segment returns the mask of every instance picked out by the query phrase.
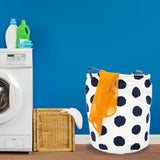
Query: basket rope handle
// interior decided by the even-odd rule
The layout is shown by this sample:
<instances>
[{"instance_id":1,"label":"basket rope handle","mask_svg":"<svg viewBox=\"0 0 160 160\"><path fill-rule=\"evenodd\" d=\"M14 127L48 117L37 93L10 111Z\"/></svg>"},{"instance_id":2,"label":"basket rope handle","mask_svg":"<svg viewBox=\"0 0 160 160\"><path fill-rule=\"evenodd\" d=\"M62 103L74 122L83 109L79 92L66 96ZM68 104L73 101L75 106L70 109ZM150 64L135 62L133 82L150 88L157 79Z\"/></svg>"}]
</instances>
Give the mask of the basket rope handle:
<instances>
[{"instance_id":1,"label":"basket rope handle","mask_svg":"<svg viewBox=\"0 0 160 160\"><path fill-rule=\"evenodd\" d=\"M143 73L144 72L140 70L136 70L131 73L133 75L137 72L141 73L142 75Z\"/></svg>"},{"instance_id":2,"label":"basket rope handle","mask_svg":"<svg viewBox=\"0 0 160 160\"><path fill-rule=\"evenodd\" d=\"M99 69L95 68L90 68L92 67L88 68L88 70L91 80L93 77L91 71L92 70L97 70L99 73Z\"/></svg>"}]
</instances>

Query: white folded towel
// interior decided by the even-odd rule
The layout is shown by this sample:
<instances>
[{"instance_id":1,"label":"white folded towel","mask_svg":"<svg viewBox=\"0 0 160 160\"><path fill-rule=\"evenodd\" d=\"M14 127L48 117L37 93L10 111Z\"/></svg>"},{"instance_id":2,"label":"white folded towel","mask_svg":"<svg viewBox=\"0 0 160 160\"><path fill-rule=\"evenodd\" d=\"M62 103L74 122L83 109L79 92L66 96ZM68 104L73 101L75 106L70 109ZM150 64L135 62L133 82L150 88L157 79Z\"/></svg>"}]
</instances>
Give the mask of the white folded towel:
<instances>
[{"instance_id":1,"label":"white folded towel","mask_svg":"<svg viewBox=\"0 0 160 160\"><path fill-rule=\"evenodd\" d=\"M83 119L83 118L80 112L78 112L80 111L74 108L70 108L68 109L64 109L60 112L66 112L74 118L76 125L78 128L78 129L82 129Z\"/></svg>"}]
</instances>

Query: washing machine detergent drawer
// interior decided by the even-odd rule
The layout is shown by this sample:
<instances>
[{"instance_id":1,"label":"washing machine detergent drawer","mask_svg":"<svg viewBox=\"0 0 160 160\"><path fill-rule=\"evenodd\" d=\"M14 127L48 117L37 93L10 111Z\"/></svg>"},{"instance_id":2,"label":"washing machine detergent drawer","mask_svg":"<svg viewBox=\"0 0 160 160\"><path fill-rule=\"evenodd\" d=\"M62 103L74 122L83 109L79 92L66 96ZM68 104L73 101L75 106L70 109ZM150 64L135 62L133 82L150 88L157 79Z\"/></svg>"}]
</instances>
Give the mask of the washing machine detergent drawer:
<instances>
[{"instance_id":1,"label":"washing machine detergent drawer","mask_svg":"<svg viewBox=\"0 0 160 160\"><path fill-rule=\"evenodd\" d=\"M18 151L16 152L24 151L28 152L32 151L32 137L30 136L0 136L0 151Z\"/></svg>"}]
</instances>

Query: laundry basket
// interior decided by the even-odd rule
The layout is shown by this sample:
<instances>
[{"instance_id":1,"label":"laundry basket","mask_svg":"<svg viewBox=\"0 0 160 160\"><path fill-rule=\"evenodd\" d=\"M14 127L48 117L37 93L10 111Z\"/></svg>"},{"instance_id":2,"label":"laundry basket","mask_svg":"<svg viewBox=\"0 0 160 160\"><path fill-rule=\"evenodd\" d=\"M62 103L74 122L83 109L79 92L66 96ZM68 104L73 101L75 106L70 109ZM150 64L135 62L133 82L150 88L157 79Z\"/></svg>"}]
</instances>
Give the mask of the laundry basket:
<instances>
[{"instance_id":1,"label":"laundry basket","mask_svg":"<svg viewBox=\"0 0 160 160\"><path fill-rule=\"evenodd\" d=\"M101 151L109 153L120 154L131 153L139 151L148 146L149 142L150 117L150 108L152 96L152 85L150 79L150 74L135 74L135 72L131 72L133 73L129 75L123 74L119 74L118 92L117 105L117 109L116 113L112 116L103 119L102 126L102 131L100 137L99 135L91 123L89 122L91 144L97 149ZM90 74L87 74L86 87L86 93L87 113L89 118L92 103L97 86L99 78L99 74L97 73L91 74L91 71Z\"/></svg>"}]
</instances>

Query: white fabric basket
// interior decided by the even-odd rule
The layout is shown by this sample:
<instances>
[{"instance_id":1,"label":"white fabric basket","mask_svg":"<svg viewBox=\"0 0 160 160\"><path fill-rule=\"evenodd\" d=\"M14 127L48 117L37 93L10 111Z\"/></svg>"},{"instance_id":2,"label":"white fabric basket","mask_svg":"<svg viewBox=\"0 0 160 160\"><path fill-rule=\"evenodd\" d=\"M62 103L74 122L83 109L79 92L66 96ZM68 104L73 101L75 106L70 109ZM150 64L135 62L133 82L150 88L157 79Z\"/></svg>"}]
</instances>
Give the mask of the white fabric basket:
<instances>
[{"instance_id":1,"label":"white fabric basket","mask_svg":"<svg viewBox=\"0 0 160 160\"><path fill-rule=\"evenodd\" d=\"M131 153L139 151L148 146L149 142L150 117L150 108L152 96L152 85L150 79L150 74L131 75L119 74L119 85L118 94L117 111L113 116L103 119L102 128L102 134L100 137L90 122L89 123L91 144L97 149L101 151L109 153L120 154ZM86 92L87 112L89 118L91 106L98 82L99 78L99 74L94 73L91 80L90 74L87 74L86 87Z\"/></svg>"}]
</instances>

